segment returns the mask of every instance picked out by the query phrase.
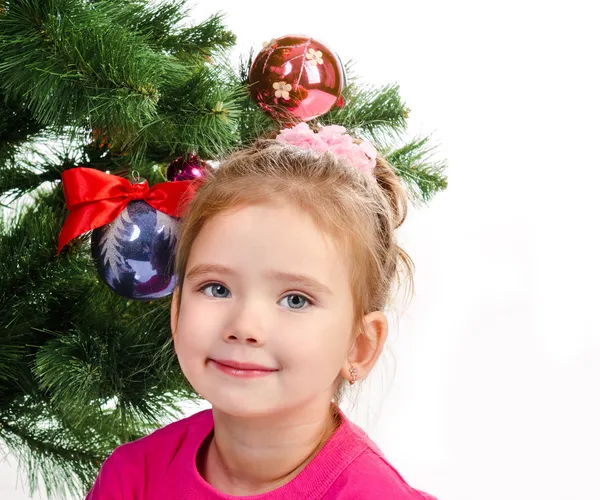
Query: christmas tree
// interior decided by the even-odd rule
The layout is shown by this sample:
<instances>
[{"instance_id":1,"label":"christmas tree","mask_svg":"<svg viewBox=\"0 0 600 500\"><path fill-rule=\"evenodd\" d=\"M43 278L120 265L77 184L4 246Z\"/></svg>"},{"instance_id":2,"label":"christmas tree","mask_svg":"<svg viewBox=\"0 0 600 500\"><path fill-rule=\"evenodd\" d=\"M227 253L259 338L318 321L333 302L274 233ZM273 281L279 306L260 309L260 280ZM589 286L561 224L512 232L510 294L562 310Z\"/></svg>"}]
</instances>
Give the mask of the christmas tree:
<instances>
[{"instance_id":1,"label":"christmas tree","mask_svg":"<svg viewBox=\"0 0 600 500\"><path fill-rule=\"evenodd\" d=\"M248 92L252 53L238 63L232 62L228 52L235 43L235 35L227 30L220 14L194 25L182 0L170 0L160 3L137 0L0 0L0 201L4 209L0 224L0 448L18 456L32 491L41 488L60 497L67 491L81 496L94 479L103 460L118 445L144 435L180 415L179 403L196 397L180 373L171 345L168 298L149 301L130 300L114 292L100 278L91 254L89 233L74 239L58 254L58 237L67 215L61 175L76 166L127 177L134 172L152 184L165 181L167 166L193 152L199 159L216 160L258 137L281 128L281 124L257 105ZM430 137L404 140L408 110L395 83L377 89L360 83L347 66L342 102L318 119L319 124L343 124L352 134L370 139L382 151L406 184L414 205L423 205L446 186L445 163L431 161Z\"/></svg>"}]
</instances>

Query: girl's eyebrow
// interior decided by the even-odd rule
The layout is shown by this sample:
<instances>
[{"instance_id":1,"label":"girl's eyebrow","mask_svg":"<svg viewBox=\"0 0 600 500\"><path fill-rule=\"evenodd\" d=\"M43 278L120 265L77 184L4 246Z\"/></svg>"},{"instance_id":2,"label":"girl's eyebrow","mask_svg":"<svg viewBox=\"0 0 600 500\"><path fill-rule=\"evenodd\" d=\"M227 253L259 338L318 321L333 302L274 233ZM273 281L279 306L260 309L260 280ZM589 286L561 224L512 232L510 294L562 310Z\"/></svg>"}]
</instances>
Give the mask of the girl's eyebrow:
<instances>
[{"instance_id":1,"label":"girl's eyebrow","mask_svg":"<svg viewBox=\"0 0 600 500\"><path fill-rule=\"evenodd\" d=\"M304 275L278 271L270 271L267 277L283 282L293 282L306 287L311 288L319 292L330 295L334 293L324 284L312 277Z\"/></svg>"},{"instance_id":2,"label":"girl's eyebrow","mask_svg":"<svg viewBox=\"0 0 600 500\"><path fill-rule=\"evenodd\" d=\"M316 279L306 275L277 271L270 271L266 274L268 278L283 282L292 282L315 290L324 294L333 295L333 292L327 286ZM232 269L226 266L215 264L201 263L196 265L186 274L185 279L193 280L197 280L210 273L214 273L231 276L235 276L236 272Z\"/></svg>"},{"instance_id":3,"label":"girl's eyebrow","mask_svg":"<svg viewBox=\"0 0 600 500\"><path fill-rule=\"evenodd\" d=\"M230 268L217 264L213 264L201 263L196 265L186 274L185 279L188 280L199 280L204 276L212 273L231 276L235 276L236 273Z\"/></svg>"}]
</instances>

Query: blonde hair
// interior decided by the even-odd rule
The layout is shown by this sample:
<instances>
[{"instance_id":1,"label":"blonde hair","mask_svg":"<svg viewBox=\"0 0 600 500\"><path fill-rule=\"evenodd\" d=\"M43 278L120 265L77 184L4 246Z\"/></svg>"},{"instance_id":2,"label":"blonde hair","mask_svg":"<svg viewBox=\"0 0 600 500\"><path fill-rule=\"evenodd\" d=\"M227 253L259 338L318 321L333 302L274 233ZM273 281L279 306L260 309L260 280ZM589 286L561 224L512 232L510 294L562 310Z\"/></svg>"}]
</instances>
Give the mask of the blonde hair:
<instances>
[{"instance_id":1,"label":"blonde hair","mask_svg":"<svg viewBox=\"0 0 600 500\"><path fill-rule=\"evenodd\" d=\"M393 231L405 221L408 202L406 190L391 167L382 156L378 155L373 175L366 174L329 152L323 153L283 144L272 139L261 139L248 148L235 152L222 162L219 168L211 172L188 206L181 226L176 256L176 269L179 293L183 285L189 254L194 241L204 225L213 217L225 211L242 206L263 204L267 201L283 201L293 204L310 215L317 226L333 238L350 258L355 331L360 328L362 316L372 311L383 310L392 298L394 284L404 283L412 296L414 265L407 253L396 244ZM336 392L336 403L341 396L341 383Z\"/></svg>"}]
</instances>

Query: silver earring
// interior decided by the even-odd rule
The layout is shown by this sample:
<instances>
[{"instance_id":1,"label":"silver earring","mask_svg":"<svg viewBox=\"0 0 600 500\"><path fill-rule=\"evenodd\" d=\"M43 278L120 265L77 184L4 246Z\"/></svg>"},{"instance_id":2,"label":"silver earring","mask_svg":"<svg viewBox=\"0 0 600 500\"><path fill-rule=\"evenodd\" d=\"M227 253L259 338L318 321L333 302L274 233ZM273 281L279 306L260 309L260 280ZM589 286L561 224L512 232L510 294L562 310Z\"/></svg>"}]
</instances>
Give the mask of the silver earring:
<instances>
[{"instance_id":1,"label":"silver earring","mask_svg":"<svg viewBox=\"0 0 600 500\"><path fill-rule=\"evenodd\" d=\"M358 370L357 368L351 365L350 369L349 370L352 377L352 380L350 381L350 385L352 385L356 382L357 378Z\"/></svg>"}]
</instances>

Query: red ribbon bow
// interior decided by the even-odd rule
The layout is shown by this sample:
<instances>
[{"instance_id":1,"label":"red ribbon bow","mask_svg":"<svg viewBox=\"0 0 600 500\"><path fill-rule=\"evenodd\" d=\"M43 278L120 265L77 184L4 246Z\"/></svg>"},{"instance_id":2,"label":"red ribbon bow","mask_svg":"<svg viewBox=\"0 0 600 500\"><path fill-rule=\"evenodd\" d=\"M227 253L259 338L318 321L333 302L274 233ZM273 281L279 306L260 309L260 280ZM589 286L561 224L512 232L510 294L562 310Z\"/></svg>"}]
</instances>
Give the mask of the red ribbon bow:
<instances>
[{"instance_id":1,"label":"red ribbon bow","mask_svg":"<svg viewBox=\"0 0 600 500\"><path fill-rule=\"evenodd\" d=\"M148 188L148 182L132 184L127 179L93 169L80 167L64 171L62 175L63 186L67 208L69 212L59 236L58 245L58 253L72 239L86 232L112 222L126 207L128 203L134 200L143 200L157 210L175 217L180 217L199 184L198 181L181 181L160 183Z\"/></svg>"}]
</instances>

